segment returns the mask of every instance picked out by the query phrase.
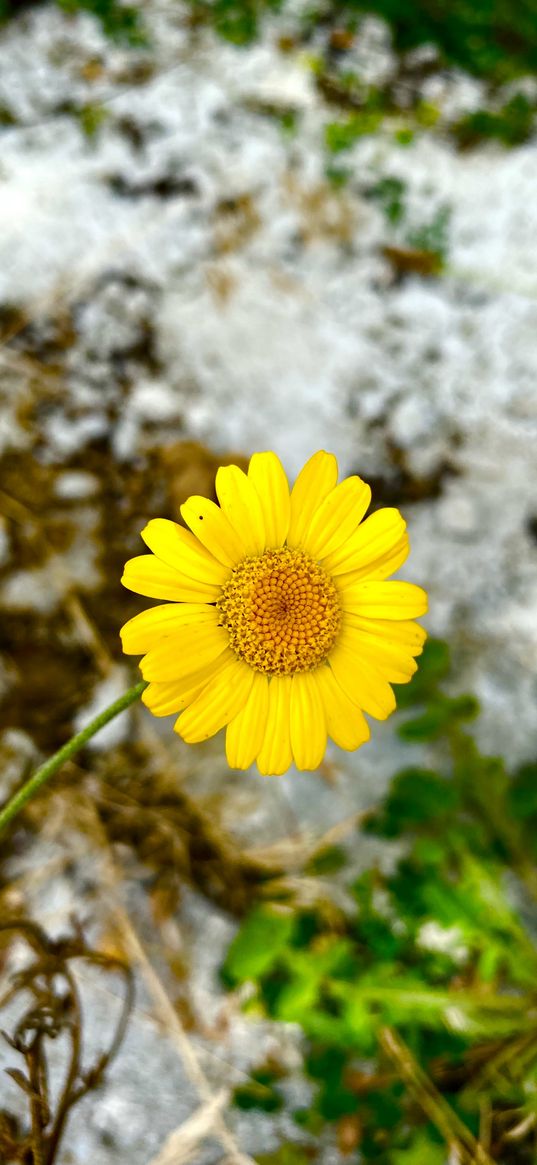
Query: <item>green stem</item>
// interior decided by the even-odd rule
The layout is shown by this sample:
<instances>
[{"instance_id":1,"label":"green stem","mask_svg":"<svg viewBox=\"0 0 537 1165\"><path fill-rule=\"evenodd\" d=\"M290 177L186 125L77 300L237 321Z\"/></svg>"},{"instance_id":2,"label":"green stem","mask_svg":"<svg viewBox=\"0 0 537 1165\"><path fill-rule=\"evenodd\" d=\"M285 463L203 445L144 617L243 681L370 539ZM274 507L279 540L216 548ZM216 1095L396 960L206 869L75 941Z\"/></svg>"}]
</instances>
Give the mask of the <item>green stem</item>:
<instances>
[{"instance_id":1,"label":"green stem","mask_svg":"<svg viewBox=\"0 0 537 1165\"><path fill-rule=\"evenodd\" d=\"M95 717L87 726L74 736L40 767L0 810L0 835L27 803L59 768L74 755L104 726L138 699L147 685L147 681L140 681Z\"/></svg>"}]
</instances>

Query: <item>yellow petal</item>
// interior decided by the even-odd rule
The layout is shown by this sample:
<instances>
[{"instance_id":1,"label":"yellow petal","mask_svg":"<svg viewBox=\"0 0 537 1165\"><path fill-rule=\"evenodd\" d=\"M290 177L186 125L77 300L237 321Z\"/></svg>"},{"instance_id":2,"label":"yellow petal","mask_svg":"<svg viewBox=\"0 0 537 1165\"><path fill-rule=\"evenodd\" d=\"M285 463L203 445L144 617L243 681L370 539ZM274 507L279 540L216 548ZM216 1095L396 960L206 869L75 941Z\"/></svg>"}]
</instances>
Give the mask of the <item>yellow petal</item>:
<instances>
[{"instance_id":1,"label":"yellow petal","mask_svg":"<svg viewBox=\"0 0 537 1165\"><path fill-rule=\"evenodd\" d=\"M288 532L290 517L290 493L286 475L279 459L273 452L254 453L250 460L248 475L256 489L261 504L266 534L266 548L271 549L283 546Z\"/></svg>"},{"instance_id":2,"label":"yellow petal","mask_svg":"<svg viewBox=\"0 0 537 1165\"><path fill-rule=\"evenodd\" d=\"M323 759L327 742L327 732L324 708L319 689L309 671L292 675L290 710L290 731L292 751L298 770L312 770L317 768Z\"/></svg>"},{"instance_id":3,"label":"yellow petal","mask_svg":"<svg viewBox=\"0 0 537 1165\"><path fill-rule=\"evenodd\" d=\"M234 657L204 689L181 715L173 727L187 743L195 743L208 739L231 721L246 702L253 682L254 671L241 661Z\"/></svg>"},{"instance_id":4,"label":"yellow petal","mask_svg":"<svg viewBox=\"0 0 537 1165\"><path fill-rule=\"evenodd\" d=\"M243 471L235 465L229 465L218 469L216 476L216 490L221 508L249 555L255 555L265 550L265 528L260 501L254 485Z\"/></svg>"},{"instance_id":5,"label":"yellow petal","mask_svg":"<svg viewBox=\"0 0 537 1165\"><path fill-rule=\"evenodd\" d=\"M345 645L338 643L330 655L329 662L337 681L352 702L374 718L384 720L395 708L395 697L389 685L370 661L363 661Z\"/></svg>"},{"instance_id":6,"label":"yellow petal","mask_svg":"<svg viewBox=\"0 0 537 1165\"><path fill-rule=\"evenodd\" d=\"M287 543L291 548L300 545L308 531L316 511L337 482L338 466L334 455L321 450L311 457L299 474L291 492L290 503L290 522Z\"/></svg>"},{"instance_id":7,"label":"yellow petal","mask_svg":"<svg viewBox=\"0 0 537 1165\"><path fill-rule=\"evenodd\" d=\"M166 564L178 570L183 574L199 581L213 585L221 585L229 575L229 570L218 561L205 548L192 533L173 521L157 518L150 521L142 531L141 536L151 551Z\"/></svg>"},{"instance_id":8,"label":"yellow petal","mask_svg":"<svg viewBox=\"0 0 537 1165\"><path fill-rule=\"evenodd\" d=\"M417 664L409 651L402 646L390 644L387 640L377 639L352 627L346 626L340 634L340 643L354 653L360 660L372 664L385 679L392 683L404 683L408 682L417 669Z\"/></svg>"},{"instance_id":9,"label":"yellow petal","mask_svg":"<svg viewBox=\"0 0 537 1165\"><path fill-rule=\"evenodd\" d=\"M120 633L124 654L144 654L161 639L174 633L178 628L191 624L212 623L216 624L218 620L217 612L212 605L200 603L166 603L148 609L130 619L121 629Z\"/></svg>"},{"instance_id":10,"label":"yellow petal","mask_svg":"<svg viewBox=\"0 0 537 1165\"><path fill-rule=\"evenodd\" d=\"M407 559L410 549L408 535L404 534L398 543L386 554L356 570L343 574L333 574L334 580L339 587L350 586L364 579L370 581L375 580L382 581L387 579L400 568Z\"/></svg>"},{"instance_id":11,"label":"yellow petal","mask_svg":"<svg viewBox=\"0 0 537 1165\"><path fill-rule=\"evenodd\" d=\"M405 532L406 523L397 509L389 507L373 513L361 523L358 529L323 562L324 568L332 575L337 575L363 571L372 564L390 555L396 545L399 544Z\"/></svg>"},{"instance_id":12,"label":"yellow petal","mask_svg":"<svg viewBox=\"0 0 537 1165\"><path fill-rule=\"evenodd\" d=\"M194 494L180 508L181 515L193 533L217 560L230 568L247 555L247 550L244 542L220 508L211 500Z\"/></svg>"},{"instance_id":13,"label":"yellow petal","mask_svg":"<svg viewBox=\"0 0 537 1165\"><path fill-rule=\"evenodd\" d=\"M306 552L316 559L322 559L335 551L350 538L368 508L371 497L371 488L356 475L344 480L331 491L317 509L308 530L303 539L302 544Z\"/></svg>"},{"instance_id":14,"label":"yellow petal","mask_svg":"<svg viewBox=\"0 0 537 1165\"><path fill-rule=\"evenodd\" d=\"M409 620L424 614L427 610L427 594L421 587L407 582L397 581L378 582L374 581L365 581L340 588L341 600L343 609L368 618L378 619Z\"/></svg>"},{"instance_id":15,"label":"yellow petal","mask_svg":"<svg viewBox=\"0 0 537 1165\"><path fill-rule=\"evenodd\" d=\"M286 772L292 762L292 754L290 738L290 704L291 676L273 676L269 684L269 700L268 713L264 741L257 757L257 764L259 771L262 775L280 775Z\"/></svg>"},{"instance_id":16,"label":"yellow petal","mask_svg":"<svg viewBox=\"0 0 537 1165\"><path fill-rule=\"evenodd\" d=\"M355 750L370 738L370 729L359 707L351 701L338 683L332 670L327 666L321 666L311 674L319 689L325 713L328 733L337 745L346 750Z\"/></svg>"},{"instance_id":17,"label":"yellow petal","mask_svg":"<svg viewBox=\"0 0 537 1165\"><path fill-rule=\"evenodd\" d=\"M175 680L164 682L151 682L142 694L142 699L154 716L165 716L179 712L188 706L235 656L230 652L221 655L217 661L197 670L181 680Z\"/></svg>"},{"instance_id":18,"label":"yellow petal","mask_svg":"<svg viewBox=\"0 0 537 1165\"><path fill-rule=\"evenodd\" d=\"M227 632L215 623L182 627L172 636L160 641L146 654L141 662L140 667L143 677L148 680L165 681L181 678L216 660L229 646L229 637Z\"/></svg>"},{"instance_id":19,"label":"yellow petal","mask_svg":"<svg viewBox=\"0 0 537 1165\"><path fill-rule=\"evenodd\" d=\"M134 557L126 563L121 581L126 588L147 597L176 601L211 603L216 601L222 591L220 587L207 583L198 582L167 565L151 554Z\"/></svg>"},{"instance_id":20,"label":"yellow petal","mask_svg":"<svg viewBox=\"0 0 537 1165\"><path fill-rule=\"evenodd\" d=\"M352 627L372 638L395 645L401 645L412 656L420 655L423 649L423 645L427 637L427 632L421 625L411 620L389 620L369 619L355 614L345 613L344 618L345 625Z\"/></svg>"},{"instance_id":21,"label":"yellow petal","mask_svg":"<svg viewBox=\"0 0 537 1165\"><path fill-rule=\"evenodd\" d=\"M246 769L253 763L261 747L265 733L268 712L269 686L268 676L260 672L255 672L251 689L247 701L238 713L228 725L226 732L226 753L228 764L235 769Z\"/></svg>"}]
</instances>

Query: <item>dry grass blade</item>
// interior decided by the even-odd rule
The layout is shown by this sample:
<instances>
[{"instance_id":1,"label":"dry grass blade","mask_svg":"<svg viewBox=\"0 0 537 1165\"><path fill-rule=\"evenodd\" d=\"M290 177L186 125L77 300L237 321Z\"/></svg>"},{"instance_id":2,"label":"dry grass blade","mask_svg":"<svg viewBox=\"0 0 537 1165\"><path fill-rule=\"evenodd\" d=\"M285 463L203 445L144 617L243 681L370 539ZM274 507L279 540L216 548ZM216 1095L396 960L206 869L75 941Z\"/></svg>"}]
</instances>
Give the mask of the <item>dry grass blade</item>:
<instances>
[{"instance_id":1,"label":"dry grass blade","mask_svg":"<svg viewBox=\"0 0 537 1165\"><path fill-rule=\"evenodd\" d=\"M210 1100L203 1104L193 1113L191 1117L172 1132L157 1156L152 1158L148 1165L183 1165L191 1159L192 1154L205 1138L214 1133L216 1123L227 1103L230 1095L225 1089L214 1095Z\"/></svg>"},{"instance_id":2,"label":"dry grass blade","mask_svg":"<svg viewBox=\"0 0 537 1165\"><path fill-rule=\"evenodd\" d=\"M262 866L266 865L269 874L273 874L276 867L280 867L287 872L294 870L301 871L307 862L325 848L338 844L354 830L358 829L366 821L376 807L372 805L371 809L360 810L342 819L319 836L290 835L270 844L247 847L245 855Z\"/></svg>"},{"instance_id":3,"label":"dry grass blade","mask_svg":"<svg viewBox=\"0 0 537 1165\"><path fill-rule=\"evenodd\" d=\"M99 840L102 857L99 867L103 892L109 900L126 951L143 976L165 1030L175 1044L188 1075L205 1104L210 1104L214 1099L214 1094L200 1063L193 1046L185 1031L178 1014L145 951L131 920L121 903L118 890L119 882L106 836L92 802L88 799L85 803L89 827L91 818L91 829ZM255 1165L254 1159L240 1151L221 1114L216 1112L214 1116L214 1133L226 1151L230 1165Z\"/></svg>"},{"instance_id":4,"label":"dry grass blade","mask_svg":"<svg viewBox=\"0 0 537 1165\"><path fill-rule=\"evenodd\" d=\"M395 1065L399 1074L416 1100L444 1138L449 1148L450 1158L462 1165L497 1165L443 1097L415 1059L410 1050L396 1032L389 1028L383 1028L380 1039L383 1050Z\"/></svg>"}]
</instances>

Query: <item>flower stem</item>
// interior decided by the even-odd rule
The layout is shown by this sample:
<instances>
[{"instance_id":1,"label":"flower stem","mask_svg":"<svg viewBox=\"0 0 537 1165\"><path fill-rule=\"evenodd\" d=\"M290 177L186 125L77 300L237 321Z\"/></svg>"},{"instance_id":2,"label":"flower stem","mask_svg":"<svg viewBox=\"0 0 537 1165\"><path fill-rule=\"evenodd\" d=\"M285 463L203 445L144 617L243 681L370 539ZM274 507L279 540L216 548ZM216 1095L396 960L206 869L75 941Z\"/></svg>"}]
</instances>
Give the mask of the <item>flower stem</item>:
<instances>
[{"instance_id":1,"label":"flower stem","mask_svg":"<svg viewBox=\"0 0 537 1165\"><path fill-rule=\"evenodd\" d=\"M35 771L25 784L15 793L0 811L0 835L15 817L51 776L55 774L61 766L81 749L96 733L116 716L137 700L147 685L147 681L140 681L95 717L88 725L75 735Z\"/></svg>"}]
</instances>

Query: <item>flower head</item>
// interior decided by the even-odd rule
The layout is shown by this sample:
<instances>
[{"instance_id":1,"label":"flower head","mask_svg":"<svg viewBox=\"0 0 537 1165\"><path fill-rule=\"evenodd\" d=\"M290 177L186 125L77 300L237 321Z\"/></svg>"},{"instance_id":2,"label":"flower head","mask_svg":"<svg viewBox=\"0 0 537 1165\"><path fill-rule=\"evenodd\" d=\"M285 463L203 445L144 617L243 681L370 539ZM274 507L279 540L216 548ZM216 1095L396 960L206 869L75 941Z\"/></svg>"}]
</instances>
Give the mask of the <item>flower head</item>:
<instances>
[{"instance_id":1,"label":"flower head","mask_svg":"<svg viewBox=\"0 0 537 1165\"><path fill-rule=\"evenodd\" d=\"M337 483L338 466L334 456L321 450L305 464L291 491L279 459L271 452L253 454L247 474L233 464L219 469L215 480L219 505L203 497L190 497L180 509L188 530L170 520L152 519L141 534L151 553L128 561L122 581L129 590L166 601L137 615L121 629L124 652L143 655L141 673L149 683L141 698L156 716L180 713L174 728L189 744L205 740L226 726L226 752L230 766L245 769L256 760L261 774L281 774L294 762L299 769L315 769L323 759L328 735L345 750L357 749L371 734L363 713L383 720L396 708L391 683L407 683L417 668L414 657L421 653L426 631L412 620L427 611L426 593L413 583L386 580L406 559L409 548L404 520L395 508L383 508L363 520L371 498L370 488L356 475Z\"/></svg>"}]
</instances>

